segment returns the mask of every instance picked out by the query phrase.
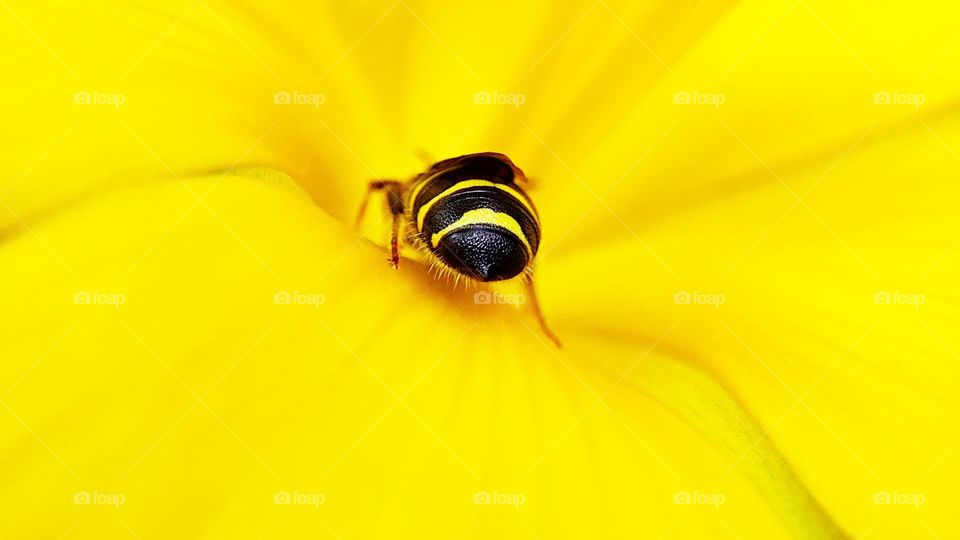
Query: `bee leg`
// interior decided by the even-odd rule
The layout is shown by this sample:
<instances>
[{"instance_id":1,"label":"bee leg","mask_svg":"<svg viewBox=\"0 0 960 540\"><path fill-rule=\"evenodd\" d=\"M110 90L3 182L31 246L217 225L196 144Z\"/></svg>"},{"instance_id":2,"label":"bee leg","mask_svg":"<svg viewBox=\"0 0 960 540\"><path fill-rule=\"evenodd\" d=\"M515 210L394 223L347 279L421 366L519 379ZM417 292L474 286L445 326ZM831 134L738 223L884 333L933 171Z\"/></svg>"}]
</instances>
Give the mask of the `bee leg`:
<instances>
[{"instance_id":1,"label":"bee leg","mask_svg":"<svg viewBox=\"0 0 960 540\"><path fill-rule=\"evenodd\" d=\"M391 254L390 263L393 268L398 269L399 259L398 239L399 235L399 228L403 212L399 213L394 213L392 221L391 250Z\"/></svg>"},{"instance_id":2,"label":"bee leg","mask_svg":"<svg viewBox=\"0 0 960 540\"><path fill-rule=\"evenodd\" d=\"M387 196L392 218L391 247L390 265L397 270L399 262L399 252L398 243L401 221L404 216L403 191L403 186L400 182L395 182L387 187Z\"/></svg>"},{"instance_id":3,"label":"bee leg","mask_svg":"<svg viewBox=\"0 0 960 540\"><path fill-rule=\"evenodd\" d=\"M437 161L433 158L427 150L423 148L419 148L416 153L417 157L422 160L427 167L428 167Z\"/></svg>"},{"instance_id":4,"label":"bee leg","mask_svg":"<svg viewBox=\"0 0 960 540\"><path fill-rule=\"evenodd\" d=\"M562 344L558 336L549 328L537 298L536 291L534 286L532 274L526 274L523 278L526 288L527 294L530 300L532 308L534 312L541 329L544 333L558 348L562 348Z\"/></svg>"},{"instance_id":5,"label":"bee leg","mask_svg":"<svg viewBox=\"0 0 960 540\"><path fill-rule=\"evenodd\" d=\"M402 192L402 184L394 180L377 180L369 182L368 187L360 206L355 222L355 229L359 229L370 199L373 193L386 189L398 193ZM392 210L392 200L391 202L391 212Z\"/></svg>"},{"instance_id":6,"label":"bee leg","mask_svg":"<svg viewBox=\"0 0 960 540\"><path fill-rule=\"evenodd\" d=\"M371 196L375 192L386 190L388 204L392 217L391 252L390 263L394 268L398 268L399 260L399 230L404 213L403 198L404 184L398 181L392 180L377 180L369 183L367 191L360 206L355 223L355 228L359 229Z\"/></svg>"}]
</instances>

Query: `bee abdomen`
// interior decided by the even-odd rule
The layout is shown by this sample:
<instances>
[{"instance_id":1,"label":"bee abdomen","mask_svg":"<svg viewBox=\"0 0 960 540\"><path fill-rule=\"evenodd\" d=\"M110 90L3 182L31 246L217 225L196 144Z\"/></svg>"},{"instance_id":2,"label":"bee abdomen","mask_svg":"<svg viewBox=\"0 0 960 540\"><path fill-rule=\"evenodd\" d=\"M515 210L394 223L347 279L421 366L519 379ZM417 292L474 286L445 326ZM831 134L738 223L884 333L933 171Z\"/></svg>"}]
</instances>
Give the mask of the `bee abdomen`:
<instances>
[{"instance_id":1,"label":"bee abdomen","mask_svg":"<svg viewBox=\"0 0 960 540\"><path fill-rule=\"evenodd\" d=\"M411 216L422 243L445 264L458 272L482 281L491 281L508 279L520 274L532 261L537 252L540 240L539 220L532 203L515 181L524 174L505 156L493 152L463 156L438 163L423 175L410 196Z\"/></svg>"},{"instance_id":2,"label":"bee abdomen","mask_svg":"<svg viewBox=\"0 0 960 540\"><path fill-rule=\"evenodd\" d=\"M457 270L483 281L503 280L518 275L532 260L539 246L539 227L536 219L524 202L500 186L488 185L482 181L468 180L454 186L423 209L421 232L422 239L442 261Z\"/></svg>"}]
</instances>

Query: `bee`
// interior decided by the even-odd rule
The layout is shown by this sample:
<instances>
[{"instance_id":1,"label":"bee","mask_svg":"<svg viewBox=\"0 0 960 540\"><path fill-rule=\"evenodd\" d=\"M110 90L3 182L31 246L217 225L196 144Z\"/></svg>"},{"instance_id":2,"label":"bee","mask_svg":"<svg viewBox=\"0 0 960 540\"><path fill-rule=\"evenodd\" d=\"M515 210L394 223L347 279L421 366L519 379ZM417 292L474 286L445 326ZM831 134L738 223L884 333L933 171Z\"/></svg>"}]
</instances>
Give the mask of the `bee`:
<instances>
[{"instance_id":1,"label":"bee","mask_svg":"<svg viewBox=\"0 0 960 540\"><path fill-rule=\"evenodd\" d=\"M547 324L535 294L532 265L540 244L541 226L538 214L530 198L520 185L528 183L526 176L506 155L492 152L482 152L439 161L406 182L397 180L374 180L369 183L357 216L356 225L358 229L371 197L376 192L384 192L392 220L389 263L396 269L399 264L399 241L402 236L407 244L424 254L433 265L455 276L476 282L495 282L516 279L523 281L535 315L544 334L560 348L560 341Z\"/></svg>"}]
</instances>

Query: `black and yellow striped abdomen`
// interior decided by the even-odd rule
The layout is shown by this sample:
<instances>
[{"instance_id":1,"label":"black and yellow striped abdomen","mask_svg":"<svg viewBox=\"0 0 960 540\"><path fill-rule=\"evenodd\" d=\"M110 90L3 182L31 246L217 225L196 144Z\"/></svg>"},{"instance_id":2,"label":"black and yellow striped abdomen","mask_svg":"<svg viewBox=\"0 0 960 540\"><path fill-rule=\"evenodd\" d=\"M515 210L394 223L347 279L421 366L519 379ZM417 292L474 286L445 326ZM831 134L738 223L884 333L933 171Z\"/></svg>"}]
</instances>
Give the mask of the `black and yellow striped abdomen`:
<instances>
[{"instance_id":1,"label":"black and yellow striped abdomen","mask_svg":"<svg viewBox=\"0 0 960 540\"><path fill-rule=\"evenodd\" d=\"M517 182L524 175L504 154L484 153L463 156L440 162L418 177L409 191L407 205L410 210L409 218L422 245L452 270L481 281L493 281L509 279L520 274L529 266L537 252L540 240L540 226L536 210Z\"/></svg>"}]
</instances>

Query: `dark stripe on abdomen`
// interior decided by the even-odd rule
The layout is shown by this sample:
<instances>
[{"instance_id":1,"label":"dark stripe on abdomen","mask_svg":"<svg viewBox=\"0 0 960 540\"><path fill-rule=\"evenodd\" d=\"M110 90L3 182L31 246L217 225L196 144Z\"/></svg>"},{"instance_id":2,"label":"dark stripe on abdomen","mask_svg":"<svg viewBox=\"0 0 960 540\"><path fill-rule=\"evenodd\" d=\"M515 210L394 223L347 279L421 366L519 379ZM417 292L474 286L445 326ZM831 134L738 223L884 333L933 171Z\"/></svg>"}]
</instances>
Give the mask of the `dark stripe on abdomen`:
<instances>
[{"instance_id":1,"label":"dark stripe on abdomen","mask_svg":"<svg viewBox=\"0 0 960 540\"><path fill-rule=\"evenodd\" d=\"M434 177L429 180L427 185L422 188L412 206L414 215L418 213L421 206L447 189L462 181L471 179L486 180L494 183L513 184L515 179L513 170L509 164L494 156L481 154L460 157L435 164L425 175Z\"/></svg>"}]
</instances>

